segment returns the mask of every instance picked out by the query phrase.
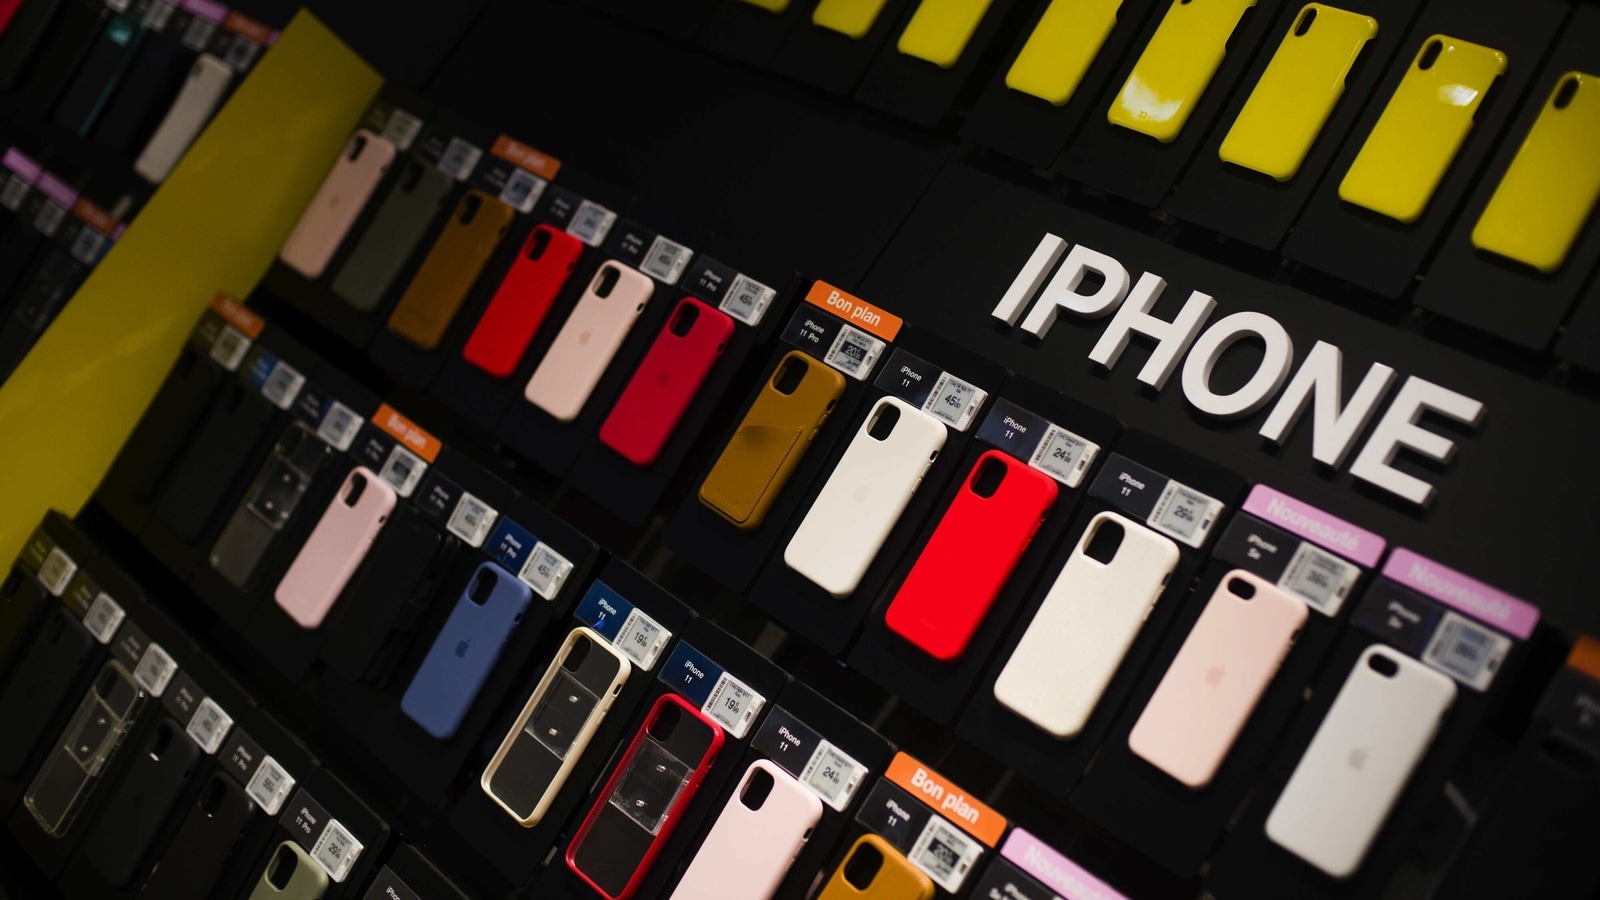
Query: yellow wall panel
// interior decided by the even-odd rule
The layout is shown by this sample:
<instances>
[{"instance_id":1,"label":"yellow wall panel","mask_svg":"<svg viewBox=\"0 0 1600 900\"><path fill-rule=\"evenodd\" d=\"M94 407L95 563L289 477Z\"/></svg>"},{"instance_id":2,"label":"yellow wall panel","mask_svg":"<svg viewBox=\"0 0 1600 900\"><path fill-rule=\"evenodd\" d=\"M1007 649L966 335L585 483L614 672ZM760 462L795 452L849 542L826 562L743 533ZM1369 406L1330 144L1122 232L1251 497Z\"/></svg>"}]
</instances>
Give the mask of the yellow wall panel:
<instances>
[{"instance_id":1,"label":"yellow wall panel","mask_svg":"<svg viewBox=\"0 0 1600 900\"><path fill-rule=\"evenodd\" d=\"M380 86L382 78L312 15L302 11L251 73L0 391L0 561L9 562L49 507L75 513L93 491L165 376L193 324L218 290L245 297L260 278Z\"/></svg>"}]
</instances>

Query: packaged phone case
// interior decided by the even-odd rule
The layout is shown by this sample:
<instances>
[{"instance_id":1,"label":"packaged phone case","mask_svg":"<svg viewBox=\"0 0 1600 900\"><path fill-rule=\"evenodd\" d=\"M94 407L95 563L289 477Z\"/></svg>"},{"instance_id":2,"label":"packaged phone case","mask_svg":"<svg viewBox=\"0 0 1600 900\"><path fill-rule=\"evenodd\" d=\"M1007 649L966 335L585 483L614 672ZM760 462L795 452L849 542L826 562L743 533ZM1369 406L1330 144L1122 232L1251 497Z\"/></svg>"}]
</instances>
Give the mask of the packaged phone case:
<instances>
[{"instance_id":1,"label":"packaged phone case","mask_svg":"<svg viewBox=\"0 0 1600 900\"><path fill-rule=\"evenodd\" d=\"M423 661L400 703L403 712L432 736L441 740L453 738L533 597L531 588L494 563L484 562L478 568Z\"/></svg>"},{"instance_id":2,"label":"packaged phone case","mask_svg":"<svg viewBox=\"0 0 1600 900\"><path fill-rule=\"evenodd\" d=\"M448 223L435 242L388 319L387 330L425 351L436 349L474 284L515 217L515 209L479 190L469 190L459 201Z\"/></svg>"},{"instance_id":3,"label":"packaged phone case","mask_svg":"<svg viewBox=\"0 0 1600 900\"><path fill-rule=\"evenodd\" d=\"M313 479L333 454L333 449L316 436L306 424L296 422L285 431L233 515L223 529L209 556L210 565L237 589L246 590L254 587L257 568L273 541L294 514Z\"/></svg>"},{"instance_id":4,"label":"packaged phone case","mask_svg":"<svg viewBox=\"0 0 1600 900\"><path fill-rule=\"evenodd\" d=\"M396 491L368 469L358 466L351 471L275 589L274 600L297 624L308 630L318 628L360 563L397 503Z\"/></svg>"},{"instance_id":5,"label":"packaged phone case","mask_svg":"<svg viewBox=\"0 0 1600 900\"><path fill-rule=\"evenodd\" d=\"M410 158L403 165L402 170L370 221L357 237L353 248L332 279L332 291L358 311L369 314L379 307L407 262L418 250L433 224L442 212L455 183L449 176L419 159Z\"/></svg>"},{"instance_id":6,"label":"packaged phone case","mask_svg":"<svg viewBox=\"0 0 1600 900\"><path fill-rule=\"evenodd\" d=\"M868 834L858 838L839 867L832 874L816 900L932 900L935 887L932 880L878 835Z\"/></svg>"},{"instance_id":7,"label":"packaged phone case","mask_svg":"<svg viewBox=\"0 0 1600 900\"><path fill-rule=\"evenodd\" d=\"M515 262L499 286L463 349L464 358L478 368L498 378L505 378L515 370L582 254L583 242L565 232L541 223L530 232Z\"/></svg>"},{"instance_id":8,"label":"packaged phone case","mask_svg":"<svg viewBox=\"0 0 1600 900\"><path fill-rule=\"evenodd\" d=\"M750 898L770 898L779 886L822 815L823 807L819 797L769 760L762 759L751 764L689 864L669 900L746 900Z\"/></svg>"},{"instance_id":9,"label":"packaged phone case","mask_svg":"<svg viewBox=\"0 0 1600 900\"><path fill-rule=\"evenodd\" d=\"M525 387L524 398L560 422L566 423L576 419L653 293L654 283L649 277L614 260L608 260L599 269L590 285L576 305Z\"/></svg>"},{"instance_id":10,"label":"packaged phone case","mask_svg":"<svg viewBox=\"0 0 1600 900\"><path fill-rule=\"evenodd\" d=\"M1052 478L1004 453L990 449L980 456L888 607L884 618L889 629L936 659L950 662L961 655L1058 495L1057 484Z\"/></svg>"},{"instance_id":11,"label":"packaged phone case","mask_svg":"<svg viewBox=\"0 0 1600 900\"><path fill-rule=\"evenodd\" d=\"M1142 133L1165 143L1175 140L1224 59L1228 41L1247 10L1255 6L1257 0L1174 0L1109 108L1108 120L1113 124Z\"/></svg>"},{"instance_id":12,"label":"packaged phone case","mask_svg":"<svg viewBox=\"0 0 1600 900\"><path fill-rule=\"evenodd\" d=\"M121 664L114 660L106 663L84 696L53 750L31 782L23 799L24 805L43 831L53 837L60 837L71 828L84 802L121 746L131 726L146 704L148 696Z\"/></svg>"},{"instance_id":13,"label":"packaged phone case","mask_svg":"<svg viewBox=\"0 0 1600 900\"><path fill-rule=\"evenodd\" d=\"M1116 24L1122 0L1052 0L1005 76L1005 84L1010 89L1042 99L1057 107L1065 106L1074 95L1082 79Z\"/></svg>"},{"instance_id":14,"label":"packaged phone case","mask_svg":"<svg viewBox=\"0 0 1600 900\"><path fill-rule=\"evenodd\" d=\"M601 442L637 466L653 464L729 342L735 327L731 317L692 297L683 297L629 381L598 433Z\"/></svg>"},{"instance_id":15,"label":"packaged phone case","mask_svg":"<svg viewBox=\"0 0 1600 900\"><path fill-rule=\"evenodd\" d=\"M955 66L993 0L921 0L897 43L897 49L903 54L925 60L945 69Z\"/></svg>"}]
</instances>

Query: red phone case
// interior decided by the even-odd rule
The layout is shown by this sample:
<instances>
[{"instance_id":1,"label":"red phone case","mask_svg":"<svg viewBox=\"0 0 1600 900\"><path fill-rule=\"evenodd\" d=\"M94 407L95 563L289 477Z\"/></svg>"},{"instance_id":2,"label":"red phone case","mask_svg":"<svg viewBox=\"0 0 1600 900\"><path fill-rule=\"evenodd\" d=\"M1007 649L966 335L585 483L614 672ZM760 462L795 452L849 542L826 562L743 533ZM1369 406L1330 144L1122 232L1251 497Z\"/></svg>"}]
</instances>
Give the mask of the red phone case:
<instances>
[{"instance_id":1,"label":"red phone case","mask_svg":"<svg viewBox=\"0 0 1600 900\"><path fill-rule=\"evenodd\" d=\"M680 301L599 430L600 441L637 466L648 466L654 462L723 350L736 325L729 316L695 298L686 296ZM694 319L681 327L687 310L693 310Z\"/></svg>"},{"instance_id":2,"label":"red phone case","mask_svg":"<svg viewBox=\"0 0 1600 900\"><path fill-rule=\"evenodd\" d=\"M961 655L1058 495L1055 480L1002 452L991 450L981 455L885 612L889 629L941 661L952 661ZM1005 465L1005 476L993 494L986 498L973 491L977 476L989 459Z\"/></svg>"},{"instance_id":3,"label":"red phone case","mask_svg":"<svg viewBox=\"0 0 1600 900\"><path fill-rule=\"evenodd\" d=\"M606 900L626 900L635 893L675 828L684 808L689 804L725 742L722 728L677 694L666 693L657 699L563 854L568 869ZM644 791L634 798L640 808L652 803L666 805L649 813L659 816L659 825L653 834L647 833L630 816L634 803L614 804L611 800L649 740L652 747L666 747L669 753L700 745L703 736L683 732L690 727L704 729L704 746L698 760L677 791L669 797L659 791ZM649 738L650 728L668 707L676 707L679 718L672 735L663 741ZM586 872L580 856L587 856L595 870ZM592 850L585 844L593 839L601 844ZM658 752L653 759L663 759Z\"/></svg>"},{"instance_id":4,"label":"red phone case","mask_svg":"<svg viewBox=\"0 0 1600 900\"><path fill-rule=\"evenodd\" d=\"M467 361L496 377L505 378L512 374L582 254L583 244L578 238L542 223L531 231L516 260L499 286L464 347L463 354Z\"/></svg>"}]
</instances>

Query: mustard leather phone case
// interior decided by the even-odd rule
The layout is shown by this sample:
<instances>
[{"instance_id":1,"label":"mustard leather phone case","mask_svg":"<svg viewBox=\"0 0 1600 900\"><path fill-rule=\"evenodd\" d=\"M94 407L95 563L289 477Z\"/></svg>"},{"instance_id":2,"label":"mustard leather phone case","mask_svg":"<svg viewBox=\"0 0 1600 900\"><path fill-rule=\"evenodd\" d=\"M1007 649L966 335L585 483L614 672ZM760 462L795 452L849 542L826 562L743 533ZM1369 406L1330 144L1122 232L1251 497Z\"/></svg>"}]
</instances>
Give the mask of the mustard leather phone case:
<instances>
[{"instance_id":1,"label":"mustard leather phone case","mask_svg":"<svg viewBox=\"0 0 1600 900\"><path fill-rule=\"evenodd\" d=\"M1164 143L1175 140L1224 59L1227 42L1248 9L1256 6L1256 0L1174 0L1108 111L1108 120L1113 124L1150 136Z\"/></svg>"},{"instance_id":2,"label":"mustard leather phone case","mask_svg":"<svg viewBox=\"0 0 1600 900\"><path fill-rule=\"evenodd\" d=\"M1008 88L1039 98L1059 107L1067 104L1115 25L1122 0L1052 0L1007 73L1005 83Z\"/></svg>"},{"instance_id":3,"label":"mustard leather phone case","mask_svg":"<svg viewBox=\"0 0 1600 900\"><path fill-rule=\"evenodd\" d=\"M758 528L846 386L842 374L799 351L790 351L779 363L699 489L699 501L739 529L750 532Z\"/></svg>"},{"instance_id":4,"label":"mustard leather phone case","mask_svg":"<svg viewBox=\"0 0 1600 900\"><path fill-rule=\"evenodd\" d=\"M1220 159L1267 175L1283 183L1293 178L1344 91L1346 77L1366 45L1377 35L1378 22L1371 17L1312 2L1300 11L1219 147Z\"/></svg>"},{"instance_id":5,"label":"mustard leather phone case","mask_svg":"<svg viewBox=\"0 0 1600 900\"><path fill-rule=\"evenodd\" d=\"M1507 68L1507 56L1498 50L1444 35L1434 35L1426 39L1339 186L1340 199L1408 224L1419 218L1471 130L1475 115L1488 89Z\"/></svg>"},{"instance_id":6,"label":"mustard leather phone case","mask_svg":"<svg viewBox=\"0 0 1600 900\"><path fill-rule=\"evenodd\" d=\"M860 40L870 31L888 0L821 0L812 12L811 20L814 25L840 33L853 40Z\"/></svg>"},{"instance_id":7,"label":"mustard leather phone case","mask_svg":"<svg viewBox=\"0 0 1600 900\"><path fill-rule=\"evenodd\" d=\"M1473 246L1532 266L1549 274L1560 268L1600 196L1600 76L1571 71L1559 79L1472 232Z\"/></svg>"},{"instance_id":8,"label":"mustard leather phone case","mask_svg":"<svg viewBox=\"0 0 1600 900\"><path fill-rule=\"evenodd\" d=\"M955 66L993 0L922 0L897 42L899 53L925 60L947 70Z\"/></svg>"},{"instance_id":9,"label":"mustard leather phone case","mask_svg":"<svg viewBox=\"0 0 1600 900\"><path fill-rule=\"evenodd\" d=\"M478 190L469 190L459 201L450 221L442 231L388 319L387 329L425 351L436 349L496 247L511 225L515 215L514 208Z\"/></svg>"}]
</instances>

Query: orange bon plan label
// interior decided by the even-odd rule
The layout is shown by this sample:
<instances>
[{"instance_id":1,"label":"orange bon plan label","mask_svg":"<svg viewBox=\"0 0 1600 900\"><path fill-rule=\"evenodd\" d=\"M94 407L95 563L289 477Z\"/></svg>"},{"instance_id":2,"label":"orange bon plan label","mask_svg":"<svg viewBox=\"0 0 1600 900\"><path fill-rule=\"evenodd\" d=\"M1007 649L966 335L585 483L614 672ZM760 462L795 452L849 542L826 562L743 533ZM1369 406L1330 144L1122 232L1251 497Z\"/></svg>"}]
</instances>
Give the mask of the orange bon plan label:
<instances>
[{"instance_id":1,"label":"orange bon plan label","mask_svg":"<svg viewBox=\"0 0 1600 900\"><path fill-rule=\"evenodd\" d=\"M893 341L904 323L901 318L840 289L821 281L816 281L805 297L807 302L817 306L886 341Z\"/></svg>"},{"instance_id":2,"label":"orange bon plan label","mask_svg":"<svg viewBox=\"0 0 1600 900\"><path fill-rule=\"evenodd\" d=\"M561 161L555 158L502 134L491 147L491 153L548 180L553 179L561 167Z\"/></svg>"},{"instance_id":3,"label":"orange bon plan label","mask_svg":"<svg viewBox=\"0 0 1600 900\"><path fill-rule=\"evenodd\" d=\"M259 337L264 327L264 320L258 315L246 308L236 299L227 293L219 291L213 298L209 306L210 310L248 338L253 340Z\"/></svg>"},{"instance_id":4,"label":"orange bon plan label","mask_svg":"<svg viewBox=\"0 0 1600 900\"><path fill-rule=\"evenodd\" d=\"M904 789L957 826L990 848L995 847L1006 830L1006 819L909 755L901 752L895 756L884 777Z\"/></svg>"},{"instance_id":5,"label":"orange bon plan label","mask_svg":"<svg viewBox=\"0 0 1600 900\"><path fill-rule=\"evenodd\" d=\"M428 463L434 463L442 446L440 441L387 404L382 404L372 419L374 425L397 440L400 444Z\"/></svg>"}]
</instances>

